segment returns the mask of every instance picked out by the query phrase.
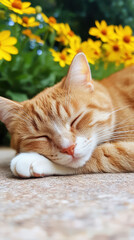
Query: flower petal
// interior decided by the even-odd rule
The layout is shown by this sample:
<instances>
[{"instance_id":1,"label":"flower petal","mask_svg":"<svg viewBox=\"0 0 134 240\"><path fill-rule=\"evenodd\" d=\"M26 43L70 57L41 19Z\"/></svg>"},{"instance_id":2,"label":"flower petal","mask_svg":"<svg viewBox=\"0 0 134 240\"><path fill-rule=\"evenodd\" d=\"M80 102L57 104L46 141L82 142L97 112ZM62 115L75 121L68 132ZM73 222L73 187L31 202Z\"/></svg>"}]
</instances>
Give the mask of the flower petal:
<instances>
[{"instance_id":1,"label":"flower petal","mask_svg":"<svg viewBox=\"0 0 134 240\"><path fill-rule=\"evenodd\" d=\"M6 52L12 54L18 54L18 49L16 47L12 46L1 46L1 49Z\"/></svg>"},{"instance_id":2,"label":"flower petal","mask_svg":"<svg viewBox=\"0 0 134 240\"><path fill-rule=\"evenodd\" d=\"M90 27L89 33L90 35L97 36L99 35L99 30L97 28L93 27L91 29Z\"/></svg>"},{"instance_id":3,"label":"flower petal","mask_svg":"<svg viewBox=\"0 0 134 240\"><path fill-rule=\"evenodd\" d=\"M0 32L0 41L2 41L9 38L9 37L11 33L9 30L5 30L5 31Z\"/></svg>"},{"instance_id":4,"label":"flower petal","mask_svg":"<svg viewBox=\"0 0 134 240\"><path fill-rule=\"evenodd\" d=\"M48 17L43 13L41 13L42 19L43 17L44 22L48 23L49 21Z\"/></svg>"},{"instance_id":5,"label":"flower petal","mask_svg":"<svg viewBox=\"0 0 134 240\"><path fill-rule=\"evenodd\" d=\"M21 9L13 8L15 7L10 7L10 11L11 10L16 13L21 14L23 14L23 11Z\"/></svg>"},{"instance_id":6,"label":"flower petal","mask_svg":"<svg viewBox=\"0 0 134 240\"><path fill-rule=\"evenodd\" d=\"M14 37L9 37L8 39L1 41L2 45L6 45L4 46L9 45L13 45L17 43L17 39Z\"/></svg>"},{"instance_id":7,"label":"flower petal","mask_svg":"<svg viewBox=\"0 0 134 240\"><path fill-rule=\"evenodd\" d=\"M10 14L10 16L12 20L12 21L16 23L16 22L20 24L22 23L22 20L18 15L14 14Z\"/></svg>"},{"instance_id":8,"label":"flower petal","mask_svg":"<svg viewBox=\"0 0 134 240\"><path fill-rule=\"evenodd\" d=\"M35 23L31 23L30 22L29 27L31 27L39 26L41 24L38 22L33 22Z\"/></svg>"},{"instance_id":9,"label":"flower petal","mask_svg":"<svg viewBox=\"0 0 134 240\"><path fill-rule=\"evenodd\" d=\"M5 0L0 0L0 4L1 3L6 6L9 7L10 7L11 3L9 1Z\"/></svg>"},{"instance_id":10,"label":"flower petal","mask_svg":"<svg viewBox=\"0 0 134 240\"><path fill-rule=\"evenodd\" d=\"M125 25L124 30L126 33L126 34L131 35L132 35L132 28L131 30L130 26L126 26Z\"/></svg>"},{"instance_id":11,"label":"flower petal","mask_svg":"<svg viewBox=\"0 0 134 240\"><path fill-rule=\"evenodd\" d=\"M102 19L101 24L102 28L107 28L107 24L104 19L103 21Z\"/></svg>"},{"instance_id":12,"label":"flower petal","mask_svg":"<svg viewBox=\"0 0 134 240\"><path fill-rule=\"evenodd\" d=\"M23 13L30 14L35 14L36 13L35 8L31 7L30 7L26 9L23 9Z\"/></svg>"},{"instance_id":13,"label":"flower petal","mask_svg":"<svg viewBox=\"0 0 134 240\"><path fill-rule=\"evenodd\" d=\"M66 63L62 60L60 61L59 62L59 63L61 67L65 67Z\"/></svg>"},{"instance_id":14,"label":"flower petal","mask_svg":"<svg viewBox=\"0 0 134 240\"><path fill-rule=\"evenodd\" d=\"M28 23L32 23L35 22L35 17L30 17L28 21Z\"/></svg>"},{"instance_id":15,"label":"flower petal","mask_svg":"<svg viewBox=\"0 0 134 240\"><path fill-rule=\"evenodd\" d=\"M23 10L24 8L28 8L31 4L30 2L22 2L22 6Z\"/></svg>"},{"instance_id":16,"label":"flower petal","mask_svg":"<svg viewBox=\"0 0 134 240\"><path fill-rule=\"evenodd\" d=\"M99 22L99 21L96 20L95 23L96 27L99 29L101 25Z\"/></svg>"},{"instance_id":17,"label":"flower petal","mask_svg":"<svg viewBox=\"0 0 134 240\"><path fill-rule=\"evenodd\" d=\"M17 15L15 14L10 14L10 17L13 22L16 22L17 20Z\"/></svg>"},{"instance_id":18,"label":"flower petal","mask_svg":"<svg viewBox=\"0 0 134 240\"><path fill-rule=\"evenodd\" d=\"M11 61L11 55L7 53L1 49L0 50L0 58L2 58L6 60L7 61Z\"/></svg>"}]
</instances>

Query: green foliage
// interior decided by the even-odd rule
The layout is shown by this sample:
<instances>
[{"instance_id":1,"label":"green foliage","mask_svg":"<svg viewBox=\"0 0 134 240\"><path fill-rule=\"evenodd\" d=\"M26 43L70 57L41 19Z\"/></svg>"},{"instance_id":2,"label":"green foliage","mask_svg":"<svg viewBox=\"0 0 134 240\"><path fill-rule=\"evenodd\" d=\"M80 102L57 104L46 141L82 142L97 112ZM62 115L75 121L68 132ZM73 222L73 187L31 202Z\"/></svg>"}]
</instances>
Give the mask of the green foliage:
<instances>
[{"instance_id":1,"label":"green foliage","mask_svg":"<svg viewBox=\"0 0 134 240\"><path fill-rule=\"evenodd\" d=\"M38 3L39 5L41 1L41 3L43 7L45 12L49 15L53 15L59 19L57 20L64 22L68 22L73 30L74 30L76 34L80 35L83 39L84 40L86 40L88 36L88 29L92 26L94 25L95 20L100 20L104 19L109 24L120 25L118 24L125 25L129 25L134 31L134 1L132 0L111 0L113 1L105 0L71 0L45 0L47 1L40 0ZM34 0L31 2L35 5L37 5L37 2L38 1Z\"/></svg>"},{"instance_id":2,"label":"green foliage","mask_svg":"<svg viewBox=\"0 0 134 240\"><path fill-rule=\"evenodd\" d=\"M19 50L19 54L12 57L12 62L0 61L0 96L6 97L16 101L23 101L33 97L34 96L45 88L52 86L56 83L61 80L62 77L66 75L68 67L62 68L60 67L59 63L55 62L49 51L54 45L55 36L55 32L50 31L49 25L45 24L40 28L34 28L34 34L39 35L45 41L44 45L39 44L35 41L30 41L27 37L22 35L21 32L24 28L17 24L11 27L8 23L9 18L5 17L1 17L4 19L0 19L0 31L8 29L12 32L12 36L16 37L18 41L16 46ZM134 22L133 17L134 5L132 0L127 1L123 0L118 1L114 0L110 2L107 0L98 1L100 0L67 0L63 2L62 0L48 0L44 2L44 0L36 1L32 0L32 4L37 5L37 4L43 6L46 14L49 15L56 16L59 22L68 22L76 34L80 35L85 40L88 36L88 29L93 26L96 19L99 20L105 19L110 24L128 24L133 27ZM91 66L92 74L93 78L99 80L110 75L124 66L116 67L113 63L109 64L106 70L103 62L100 61L96 66ZM9 143L9 136L4 125L0 122L0 145ZM7 16L7 8L0 4L0 8L5 11L5 16Z\"/></svg>"},{"instance_id":3,"label":"green foliage","mask_svg":"<svg viewBox=\"0 0 134 240\"><path fill-rule=\"evenodd\" d=\"M101 61L96 65L92 65L90 66L92 74L93 79L101 80L120 70L124 68L124 65L122 64L118 66L115 65L115 63L109 63L106 67L105 64L103 61Z\"/></svg>"},{"instance_id":4,"label":"green foliage","mask_svg":"<svg viewBox=\"0 0 134 240\"><path fill-rule=\"evenodd\" d=\"M66 68L62 69L59 65L59 64L54 62L52 57L49 51L47 50L42 52L42 53L39 57L37 54L37 49L33 49L35 50L29 52L25 52L21 51L19 55L13 57L12 61L8 63L4 61L1 63L0 70L0 95L10 98L17 101L23 101L34 96L36 94L45 88L53 85L59 81L66 73Z\"/></svg>"},{"instance_id":5,"label":"green foliage","mask_svg":"<svg viewBox=\"0 0 134 240\"><path fill-rule=\"evenodd\" d=\"M68 68L61 68L58 63L54 62L48 47L53 45L54 39L53 33L49 35L47 41L49 42L49 46L47 43L43 45L38 44L34 41L30 42L28 38L19 34L22 27L16 24L11 28L14 35L18 40L17 47L19 51L19 54L15 56L12 56L12 61L8 62L4 61L0 61L0 95L11 99L17 101L23 101L27 99L31 98L45 88L51 86L60 81L62 77L66 74ZM43 32L45 32L44 37L46 33L43 28L36 30L36 34L40 34Z\"/></svg>"}]
</instances>

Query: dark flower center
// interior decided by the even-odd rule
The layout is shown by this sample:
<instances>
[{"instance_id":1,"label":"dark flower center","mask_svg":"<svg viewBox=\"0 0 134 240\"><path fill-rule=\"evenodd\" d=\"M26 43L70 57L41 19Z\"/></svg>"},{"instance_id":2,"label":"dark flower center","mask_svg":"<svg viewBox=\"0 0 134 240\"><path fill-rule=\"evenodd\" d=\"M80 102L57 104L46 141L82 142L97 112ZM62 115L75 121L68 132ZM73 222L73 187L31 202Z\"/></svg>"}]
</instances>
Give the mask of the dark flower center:
<instances>
[{"instance_id":1,"label":"dark flower center","mask_svg":"<svg viewBox=\"0 0 134 240\"><path fill-rule=\"evenodd\" d=\"M123 41L127 43L131 42L130 41L130 36L126 35L125 37L124 35Z\"/></svg>"},{"instance_id":2,"label":"dark flower center","mask_svg":"<svg viewBox=\"0 0 134 240\"><path fill-rule=\"evenodd\" d=\"M60 57L62 60L66 60L66 55L63 53L61 53Z\"/></svg>"},{"instance_id":3,"label":"dark flower center","mask_svg":"<svg viewBox=\"0 0 134 240\"><path fill-rule=\"evenodd\" d=\"M107 31L108 30L104 29L100 32L104 35L107 35Z\"/></svg>"},{"instance_id":4,"label":"dark flower center","mask_svg":"<svg viewBox=\"0 0 134 240\"><path fill-rule=\"evenodd\" d=\"M28 24L28 19L29 21L28 16L27 18L26 16L22 18L23 23Z\"/></svg>"},{"instance_id":5,"label":"dark flower center","mask_svg":"<svg viewBox=\"0 0 134 240\"><path fill-rule=\"evenodd\" d=\"M12 2L12 7L19 9L22 9L22 2L19 0L14 0L13 4Z\"/></svg>"},{"instance_id":6,"label":"dark flower center","mask_svg":"<svg viewBox=\"0 0 134 240\"><path fill-rule=\"evenodd\" d=\"M119 51L119 46L118 45L114 45L113 48L113 49L115 52Z\"/></svg>"},{"instance_id":7,"label":"dark flower center","mask_svg":"<svg viewBox=\"0 0 134 240\"><path fill-rule=\"evenodd\" d=\"M49 17L50 24L51 23L56 23L56 19L55 18L51 16L52 17Z\"/></svg>"}]
</instances>

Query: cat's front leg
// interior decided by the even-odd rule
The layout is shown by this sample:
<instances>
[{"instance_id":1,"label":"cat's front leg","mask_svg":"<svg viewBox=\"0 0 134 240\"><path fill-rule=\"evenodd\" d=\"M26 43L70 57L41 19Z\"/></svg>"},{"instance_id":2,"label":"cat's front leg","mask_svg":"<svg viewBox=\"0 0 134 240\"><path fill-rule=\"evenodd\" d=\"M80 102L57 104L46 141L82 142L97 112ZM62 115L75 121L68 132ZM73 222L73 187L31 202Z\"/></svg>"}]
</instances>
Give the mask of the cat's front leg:
<instances>
[{"instance_id":1,"label":"cat's front leg","mask_svg":"<svg viewBox=\"0 0 134 240\"><path fill-rule=\"evenodd\" d=\"M75 170L73 169L58 165L52 162L45 157L37 153L33 152L28 152L30 153L21 153L12 159L10 166L12 172L15 176L23 178L38 177L43 177L51 175L68 175L75 174Z\"/></svg>"},{"instance_id":2,"label":"cat's front leg","mask_svg":"<svg viewBox=\"0 0 134 240\"><path fill-rule=\"evenodd\" d=\"M89 161L80 169L81 171L81 173L86 173L95 172L93 173L102 172L112 173L117 172L134 172L134 142L128 142L118 141L120 142L109 143L105 143L97 147L93 153Z\"/></svg>"}]
</instances>

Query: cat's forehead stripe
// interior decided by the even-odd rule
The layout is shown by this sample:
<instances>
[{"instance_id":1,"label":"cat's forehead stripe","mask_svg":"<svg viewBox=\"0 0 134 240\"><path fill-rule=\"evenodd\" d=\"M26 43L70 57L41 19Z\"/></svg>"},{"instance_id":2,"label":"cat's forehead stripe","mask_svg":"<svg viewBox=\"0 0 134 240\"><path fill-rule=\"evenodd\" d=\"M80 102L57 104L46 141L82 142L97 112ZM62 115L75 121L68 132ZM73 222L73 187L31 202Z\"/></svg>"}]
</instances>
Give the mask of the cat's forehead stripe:
<instances>
[{"instance_id":1,"label":"cat's forehead stripe","mask_svg":"<svg viewBox=\"0 0 134 240\"><path fill-rule=\"evenodd\" d=\"M54 121L53 123L53 127L56 132L60 135L62 135L62 130L60 126L58 126Z\"/></svg>"},{"instance_id":2,"label":"cat's forehead stripe","mask_svg":"<svg viewBox=\"0 0 134 240\"><path fill-rule=\"evenodd\" d=\"M32 103L31 107L32 113L36 116L39 121L43 121L43 117L42 117L44 113L43 112L41 109L42 108L40 108L36 105L35 107Z\"/></svg>"},{"instance_id":3,"label":"cat's forehead stripe","mask_svg":"<svg viewBox=\"0 0 134 240\"><path fill-rule=\"evenodd\" d=\"M57 115L61 118L66 118L71 116L70 111L70 106L66 106L66 105L61 103L61 102L54 100L53 99L52 105L53 113L57 113L55 114Z\"/></svg>"}]
</instances>

